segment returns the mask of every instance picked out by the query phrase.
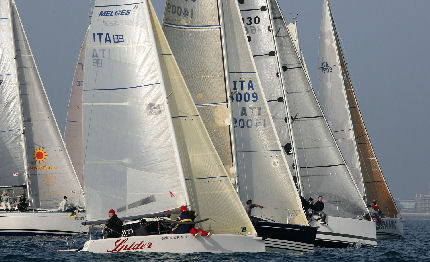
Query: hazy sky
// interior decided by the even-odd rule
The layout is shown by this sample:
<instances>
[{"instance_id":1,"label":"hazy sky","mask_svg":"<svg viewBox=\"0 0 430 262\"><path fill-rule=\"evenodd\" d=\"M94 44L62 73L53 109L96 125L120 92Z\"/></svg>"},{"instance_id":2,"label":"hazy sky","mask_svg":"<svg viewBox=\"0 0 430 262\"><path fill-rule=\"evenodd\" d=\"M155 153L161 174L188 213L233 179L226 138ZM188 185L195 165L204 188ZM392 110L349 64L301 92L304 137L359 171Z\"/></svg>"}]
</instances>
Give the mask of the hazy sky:
<instances>
[{"instance_id":1,"label":"hazy sky","mask_svg":"<svg viewBox=\"0 0 430 262\"><path fill-rule=\"evenodd\" d=\"M430 17L427 12L430 8L430 0L360 0L331 0L332 10L348 65L357 98L373 145L386 179L394 196L404 199L413 199L416 193L428 193L430 178L428 172L430 160L428 161L430 144L428 136L430 127L429 106L430 91L429 78L430 70L429 35ZM15 0L17 4L39 70L60 128L63 133L71 84L80 46L89 21L88 17L92 3L88 0ZM298 21L300 42L314 86L317 90L318 39L321 16L322 0L279 0L287 19L298 14ZM166 0L153 0L161 20Z\"/></svg>"}]
</instances>

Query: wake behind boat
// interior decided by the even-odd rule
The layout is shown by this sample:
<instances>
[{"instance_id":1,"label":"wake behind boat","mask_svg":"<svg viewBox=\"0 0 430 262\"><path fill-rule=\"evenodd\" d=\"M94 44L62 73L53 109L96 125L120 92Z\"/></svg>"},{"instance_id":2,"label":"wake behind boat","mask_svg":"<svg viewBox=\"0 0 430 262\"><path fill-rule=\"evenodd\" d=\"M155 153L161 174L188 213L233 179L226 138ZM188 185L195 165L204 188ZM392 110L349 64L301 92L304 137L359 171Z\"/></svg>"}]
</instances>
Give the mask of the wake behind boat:
<instances>
[{"instance_id":1,"label":"wake behind boat","mask_svg":"<svg viewBox=\"0 0 430 262\"><path fill-rule=\"evenodd\" d=\"M3 34L0 38L0 189L2 190L1 203L4 211L0 211L0 234L11 235L36 235L40 234L69 235L88 231L88 227L82 226L81 223L85 216L85 212L60 212L56 211L63 196L68 196L70 202L77 207L83 207L83 193L64 145L41 80L28 42L14 0L0 0L0 30Z\"/></svg>"}]
</instances>

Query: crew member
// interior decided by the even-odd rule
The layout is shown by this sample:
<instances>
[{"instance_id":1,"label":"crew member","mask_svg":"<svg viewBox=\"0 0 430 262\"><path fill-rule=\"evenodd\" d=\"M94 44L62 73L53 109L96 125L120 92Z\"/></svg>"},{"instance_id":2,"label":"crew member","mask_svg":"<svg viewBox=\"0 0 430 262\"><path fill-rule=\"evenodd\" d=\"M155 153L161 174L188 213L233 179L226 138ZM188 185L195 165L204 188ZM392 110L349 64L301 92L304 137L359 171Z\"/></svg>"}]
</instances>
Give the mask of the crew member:
<instances>
[{"instance_id":1,"label":"crew member","mask_svg":"<svg viewBox=\"0 0 430 262\"><path fill-rule=\"evenodd\" d=\"M10 199L11 198L7 195L7 191L5 190L4 190L1 197L1 208L4 210L11 210Z\"/></svg>"},{"instance_id":2,"label":"crew member","mask_svg":"<svg viewBox=\"0 0 430 262\"><path fill-rule=\"evenodd\" d=\"M66 212L68 208L68 204L67 200L68 202L67 196L64 196L62 201L60 203L58 210L64 212Z\"/></svg>"},{"instance_id":3,"label":"crew member","mask_svg":"<svg viewBox=\"0 0 430 262\"><path fill-rule=\"evenodd\" d=\"M317 201L312 207L313 213L319 215L324 223L326 223L326 215L323 211L324 207L323 198L322 196L319 196Z\"/></svg>"},{"instance_id":4,"label":"crew member","mask_svg":"<svg viewBox=\"0 0 430 262\"><path fill-rule=\"evenodd\" d=\"M384 216L383 215L382 212L379 207L376 199L374 199L372 203L371 209L372 208L375 212L376 210L377 215L380 217Z\"/></svg>"},{"instance_id":5,"label":"crew member","mask_svg":"<svg viewBox=\"0 0 430 262\"><path fill-rule=\"evenodd\" d=\"M109 215L109 219L107 223L103 229L105 238L118 238L122 236L122 229L123 223L118 217L113 209L110 209L108 215Z\"/></svg>"},{"instance_id":6,"label":"crew member","mask_svg":"<svg viewBox=\"0 0 430 262\"><path fill-rule=\"evenodd\" d=\"M27 200L25 196L25 194L21 194L21 197L20 195L19 200L17 204L18 211L23 212L27 211L27 209L28 205Z\"/></svg>"},{"instance_id":7,"label":"crew member","mask_svg":"<svg viewBox=\"0 0 430 262\"><path fill-rule=\"evenodd\" d=\"M180 210L181 212L181 214L177 217L176 221L179 222L181 222L181 224L175 224L173 228L172 229L172 233L176 234L180 234L189 233L190 230L193 226L193 219L185 206L181 206Z\"/></svg>"},{"instance_id":8,"label":"crew member","mask_svg":"<svg viewBox=\"0 0 430 262\"><path fill-rule=\"evenodd\" d=\"M189 233L190 233L196 237L203 236L210 237L212 234L212 232L208 232L201 229L199 228L197 229L193 226L196 224L193 224L189 231ZM198 213L194 211L189 211L189 215L191 218L193 222L198 215Z\"/></svg>"},{"instance_id":9,"label":"crew member","mask_svg":"<svg viewBox=\"0 0 430 262\"><path fill-rule=\"evenodd\" d=\"M245 208L247 213L249 217L251 217L251 213L252 209L257 207L262 208L264 207L261 205L254 204L253 205L252 200L247 200L246 202L246 206Z\"/></svg>"}]
</instances>

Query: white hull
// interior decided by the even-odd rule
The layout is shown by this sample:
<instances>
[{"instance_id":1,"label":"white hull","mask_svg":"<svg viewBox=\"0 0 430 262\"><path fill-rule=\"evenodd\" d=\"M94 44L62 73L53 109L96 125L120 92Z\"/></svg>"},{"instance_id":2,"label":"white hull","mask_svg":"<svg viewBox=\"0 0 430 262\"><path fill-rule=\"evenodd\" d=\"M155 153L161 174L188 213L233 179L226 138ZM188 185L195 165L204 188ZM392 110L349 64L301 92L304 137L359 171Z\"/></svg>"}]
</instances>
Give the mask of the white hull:
<instances>
[{"instance_id":1,"label":"white hull","mask_svg":"<svg viewBox=\"0 0 430 262\"><path fill-rule=\"evenodd\" d=\"M402 219L398 218L382 218L382 223L380 223L376 222L376 232L377 238L378 240L391 239L399 238L403 237L403 223Z\"/></svg>"},{"instance_id":2,"label":"white hull","mask_svg":"<svg viewBox=\"0 0 430 262\"><path fill-rule=\"evenodd\" d=\"M85 213L81 212L77 217L71 217L69 212L32 211L26 212L10 212L0 211L0 235L71 235L88 232L88 226L83 226L81 222L85 221Z\"/></svg>"},{"instance_id":3,"label":"white hull","mask_svg":"<svg viewBox=\"0 0 430 262\"><path fill-rule=\"evenodd\" d=\"M316 238L316 245L324 247L342 247L368 245L374 246L377 244L376 239L376 227L373 221L328 216L326 225L319 223L319 221L311 221L311 226L315 226L318 227Z\"/></svg>"},{"instance_id":4,"label":"white hull","mask_svg":"<svg viewBox=\"0 0 430 262\"><path fill-rule=\"evenodd\" d=\"M90 240L85 243L82 251L86 251L96 253L143 252L188 253L203 252L218 253L247 252L265 252L264 241L259 237L235 235L223 234L215 234L209 237L203 237L201 236L197 238L190 234L165 234L163 235L158 235L138 236L115 238L108 239Z\"/></svg>"}]
</instances>

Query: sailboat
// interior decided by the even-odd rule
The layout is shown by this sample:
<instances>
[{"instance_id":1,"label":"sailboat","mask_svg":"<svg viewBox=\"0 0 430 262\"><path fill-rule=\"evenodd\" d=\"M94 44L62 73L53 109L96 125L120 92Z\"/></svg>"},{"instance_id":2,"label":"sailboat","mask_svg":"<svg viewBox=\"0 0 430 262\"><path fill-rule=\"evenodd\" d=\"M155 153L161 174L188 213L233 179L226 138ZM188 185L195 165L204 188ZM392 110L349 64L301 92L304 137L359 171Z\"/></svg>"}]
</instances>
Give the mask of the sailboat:
<instances>
[{"instance_id":1,"label":"sailboat","mask_svg":"<svg viewBox=\"0 0 430 262\"><path fill-rule=\"evenodd\" d=\"M374 224L362 218L369 212L354 182L329 128L314 92L299 45L296 23L287 25L277 1L269 0L266 7L271 10L273 39L271 46L266 43L254 54L256 62L268 70L264 74L279 76L281 84L280 91L270 86L267 95L268 101L276 101L273 108L278 107L278 111L271 112L275 122L279 123L283 120L286 124L280 124L276 126L278 134L289 134L291 143L288 148L297 163L296 173L298 185L302 195L307 198L312 197L323 196L325 205L324 212L328 216L326 223L321 223L321 220L310 219L310 224L318 229L315 242L316 246L333 247L345 247L361 243L368 245L376 245L376 234ZM274 66L263 65L272 58ZM252 45L258 46L258 38ZM284 105L284 111L280 110Z\"/></svg>"},{"instance_id":2,"label":"sailboat","mask_svg":"<svg viewBox=\"0 0 430 262\"><path fill-rule=\"evenodd\" d=\"M385 180L372 146L356 99L343 52L342 51L339 38L331 11L329 2L325 0L323 7L323 18L321 26L320 49L319 62L321 66L320 71L320 94L322 105L335 137L338 142L349 168L354 171L354 179L363 195L368 202L376 200L380 206L381 210L385 216L380 220L376 220L377 228L377 235L378 239L401 237L403 234L403 225L399 213Z\"/></svg>"},{"instance_id":3,"label":"sailboat","mask_svg":"<svg viewBox=\"0 0 430 262\"><path fill-rule=\"evenodd\" d=\"M309 226L279 141L252 57L237 1L215 1L179 3L175 1L167 1L164 19L164 30L195 102L201 114L206 117L206 128L214 130L210 134L214 145L224 141L230 136L234 168L239 196L242 201L252 200L265 208L254 210L252 216L258 235L264 238L266 247L270 249L307 251L312 250L317 230ZM190 14L183 14L178 19L178 10L187 10ZM228 148L219 147L221 154L225 154ZM225 132L220 135L222 128Z\"/></svg>"},{"instance_id":4,"label":"sailboat","mask_svg":"<svg viewBox=\"0 0 430 262\"><path fill-rule=\"evenodd\" d=\"M88 231L88 228L80 223L85 219L85 214L76 210L72 212L62 212L56 211L64 195L77 207L83 207L84 203L83 193L66 150L41 80L14 1L10 0L0 0L0 31L2 35L0 39L0 163L0 188L8 193L13 200L17 200L17 196L24 194L30 203L26 212L19 212L14 209L8 211L4 210L0 211L0 235L70 235Z\"/></svg>"},{"instance_id":5,"label":"sailboat","mask_svg":"<svg viewBox=\"0 0 430 262\"><path fill-rule=\"evenodd\" d=\"M224 167L211 141L187 88L167 42L150 1L132 2L121 0L98 0L95 5L86 45L84 68L83 115L84 174L87 210L87 220L94 225L105 220L109 209L115 209L118 216L124 220L139 217L161 217L184 204L197 211L201 220L198 227L214 232L210 237L196 237L190 234L167 234L88 240L82 250L99 253L138 252L163 252L180 253L203 252L265 252L264 241L256 235L255 229L242 206Z\"/></svg>"}]
</instances>

